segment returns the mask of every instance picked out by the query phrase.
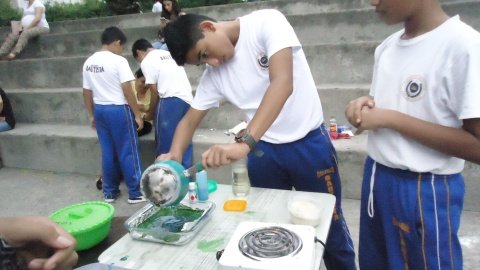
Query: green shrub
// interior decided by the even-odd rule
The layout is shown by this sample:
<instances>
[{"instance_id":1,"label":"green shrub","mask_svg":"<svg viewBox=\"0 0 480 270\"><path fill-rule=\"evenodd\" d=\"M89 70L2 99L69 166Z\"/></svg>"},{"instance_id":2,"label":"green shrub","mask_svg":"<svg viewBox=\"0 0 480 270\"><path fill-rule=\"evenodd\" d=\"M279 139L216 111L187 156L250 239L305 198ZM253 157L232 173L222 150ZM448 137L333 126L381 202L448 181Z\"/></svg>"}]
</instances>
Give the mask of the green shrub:
<instances>
[{"instance_id":1,"label":"green shrub","mask_svg":"<svg viewBox=\"0 0 480 270\"><path fill-rule=\"evenodd\" d=\"M189 8L205 6L220 5L224 4L237 3L241 3L246 1L240 0L179 0L179 4L181 8Z\"/></svg>"},{"instance_id":2,"label":"green shrub","mask_svg":"<svg viewBox=\"0 0 480 270\"><path fill-rule=\"evenodd\" d=\"M110 16L114 15L114 13L107 4L107 1L110 3L115 2L121 2L121 0L84 0L82 3L49 3L45 4L47 21L52 22L56 21L71 20L86 18L92 18ZM0 26L10 26L10 20L20 20L23 11L15 9L10 6L10 0L0 0ZM180 0L179 3L182 8L187 8L203 6L208 6L233 3L238 3L245 2L242 0ZM151 11L153 4L153 0L137 0L139 3L142 11L146 13Z\"/></svg>"},{"instance_id":3,"label":"green shrub","mask_svg":"<svg viewBox=\"0 0 480 270\"><path fill-rule=\"evenodd\" d=\"M10 26L10 21L13 20L20 20L22 16L22 11L17 9L12 8L10 4L10 0L0 0L0 26Z\"/></svg>"},{"instance_id":4,"label":"green shrub","mask_svg":"<svg viewBox=\"0 0 480 270\"><path fill-rule=\"evenodd\" d=\"M108 9L105 1L97 0L86 0L81 3L48 3L45 5L46 9L46 17L49 22L59 21L66 20L72 20L84 18L89 18L109 16L113 15L111 11Z\"/></svg>"}]
</instances>

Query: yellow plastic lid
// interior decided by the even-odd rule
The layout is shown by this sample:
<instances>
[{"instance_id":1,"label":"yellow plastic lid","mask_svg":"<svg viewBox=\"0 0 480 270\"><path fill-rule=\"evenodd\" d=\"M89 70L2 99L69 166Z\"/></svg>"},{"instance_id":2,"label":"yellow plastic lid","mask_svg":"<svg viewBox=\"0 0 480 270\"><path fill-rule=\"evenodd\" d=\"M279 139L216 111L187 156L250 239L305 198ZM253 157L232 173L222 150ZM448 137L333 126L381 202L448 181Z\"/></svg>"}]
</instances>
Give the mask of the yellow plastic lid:
<instances>
[{"instance_id":1,"label":"yellow plastic lid","mask_svg":"<svg viewBox=\"0 0 480 270\"><path fill-rule=\"evenodd\" d=\"M242 200L232 199L233 200L228 200L225 202L223 207L224 211L228 211L241 212L245 210L247 206L247 202L246 200Z\"/></svg>"}]
</instances>

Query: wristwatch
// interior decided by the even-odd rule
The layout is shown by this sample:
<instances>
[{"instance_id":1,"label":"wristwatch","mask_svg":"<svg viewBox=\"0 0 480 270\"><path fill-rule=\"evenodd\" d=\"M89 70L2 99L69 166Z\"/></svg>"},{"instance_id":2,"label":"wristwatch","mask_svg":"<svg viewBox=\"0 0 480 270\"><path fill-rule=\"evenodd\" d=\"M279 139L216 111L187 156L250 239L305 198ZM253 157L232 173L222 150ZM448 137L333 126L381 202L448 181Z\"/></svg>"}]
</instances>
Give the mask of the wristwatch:
<instances>
[{"instance_id":1,"label":"wristwatch","mask_svg":"<svg viewBox=\"0 0 480 270\"><path fill-rule=\"evenodd\" d=\"M250 135L247 129L241 129L235 136L235 141L238 143L246 143L249 147L251 152L252 150L256 156L257 155L259 157L263 156L263 151L259 149L255 149L257 142L252 135Z\"/></svg>"},{"instance_id":2,"label":"wristwatch","mask_svg":"<svg viewBox=\"0 0 480 270\"><path fill-rule=\"evenodd\" d=\"M238 143L246 143L249 147L251 151L253 151L257 142L256 141L249 133L247 129L241 129L235 136L235 141Z\"/></svg>"}]
</instances>

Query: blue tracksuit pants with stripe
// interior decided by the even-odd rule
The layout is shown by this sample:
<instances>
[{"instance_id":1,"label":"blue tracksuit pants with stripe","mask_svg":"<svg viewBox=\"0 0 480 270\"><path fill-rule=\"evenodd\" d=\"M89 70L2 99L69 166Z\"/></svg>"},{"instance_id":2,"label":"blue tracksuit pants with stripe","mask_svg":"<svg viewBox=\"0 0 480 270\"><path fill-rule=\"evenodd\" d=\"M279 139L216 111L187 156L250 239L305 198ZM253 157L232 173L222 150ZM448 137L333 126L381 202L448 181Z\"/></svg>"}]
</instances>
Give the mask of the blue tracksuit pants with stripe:
<instances>
[{"instance_id":1,"label":"blue tracksuit pants with stripe","mask_svg":"<svg viewBox=\"0 0 480 270\"><path fill-rule=\"evenodd\" d=\"M360 268L368 270L403 269L435 270L446 269L462 269L462 253L457 233L459 228L465 190L462 174L444 175L437 175L429 173L417 173L409 171L390 168L380 164L369 157L366 159L362 191L360 230L359 257Z\"/></svg>"},{"instance_id":2,"label":"blue tracksuit pants with stripe","mask_svg":"<svg viewBox=\"0 0 480 270\"><path fill-rule=\"evenodd\" d=\"M94 109L94 115L97 133L102 152L102 165L103 187L104 195L111 195L116 196L119 192L119 186L122 174L128 190L129 198L136 198L141 196L140 187L140 181L142 172L139 154L138 137L133 113L128 105L101 105L95 104Z\"/></svg>"},{"instance_id":3,"label":"blue tracksuit pants with stripe","mask_svg":"<svg viewBox=\"0 0 480 270\"><path fill-rule=\"evenodd\" d=\"M248 173L252 186L257 187L290 190L294 188L299 191L304 191L330 193L336 196L336 203L324 255L324 262L328 270L347 270L356 269L353 243L342 212L341 203L341 185L337 162L336 152L332 144L328 133L323 124L321 127L308 133L304 138L290 143L278 144L273 144L262 141L257 142L256 147L264 152L264 156L258 157L252 151L248 157Z\"/></svg>"},{"instance_id":4,"label":"blue tracksuit pants with stripe","mask_svg":"<svg viewBox=\"0 0 480 270\"><path fill-rule=\"evenodd\" d=\"M176 97L170 97L168 98L160 98L157 107L155 118L155 134L156 152L156 156L169 152L172 143L175 130L178 124L190 107L190 105L181 99ZM193 148L192 143L190 143L183 155L182 164L186 169L192 166L193 152Z\"/></svg>"}]
</instances>

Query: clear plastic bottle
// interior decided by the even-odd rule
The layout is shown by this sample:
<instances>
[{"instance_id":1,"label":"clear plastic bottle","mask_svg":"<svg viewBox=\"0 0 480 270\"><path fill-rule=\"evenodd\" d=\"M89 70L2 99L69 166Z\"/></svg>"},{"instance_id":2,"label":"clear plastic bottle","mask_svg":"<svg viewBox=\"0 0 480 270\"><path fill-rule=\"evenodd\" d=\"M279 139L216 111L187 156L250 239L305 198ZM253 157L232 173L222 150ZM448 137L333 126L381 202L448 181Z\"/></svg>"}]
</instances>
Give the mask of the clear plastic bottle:
<instances>
[{"instance_id":1,"label":"clear plastic bottle","mask_svg":"<svg viewBox=\"0 0 480 270\"><path fill-rule=\"evenodd\" d=\"M189 184L188 197L190 202L195 202L197 200L196 183L194 182L190 182Z\"/></svg>"},{"instance_id":2,"label":"clear plastic bottle","mask_svg":"<svg viewBox=\"0 0 480 270\"><path fill-rule=\"evenodd\" d=\"M240 160L232 164L232 190L233 194L237 197L245 197L249 194L250 188L250 181L248 176L248 172L246 164L246 160Z\"/></svg>"}]
</instances>

